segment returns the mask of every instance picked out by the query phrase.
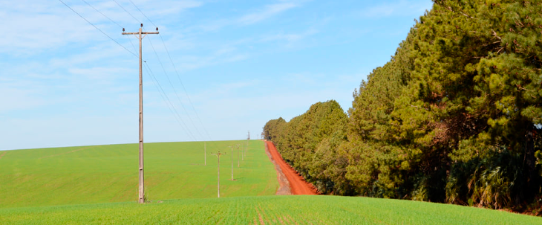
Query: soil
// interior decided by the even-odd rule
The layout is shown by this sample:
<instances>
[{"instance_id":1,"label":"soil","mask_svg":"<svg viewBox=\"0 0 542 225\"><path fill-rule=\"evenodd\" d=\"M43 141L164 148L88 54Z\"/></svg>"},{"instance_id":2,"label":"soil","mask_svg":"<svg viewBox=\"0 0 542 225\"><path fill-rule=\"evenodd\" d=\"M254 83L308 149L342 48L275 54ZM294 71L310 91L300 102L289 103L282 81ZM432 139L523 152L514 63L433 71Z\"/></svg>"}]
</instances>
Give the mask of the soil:
<instances>
[{"instance_id":1,"label":"soil","mask_svg":"<svg viewBox=\"0 0 542 225\"><path fill-rule=\"evenodd\" d=\"M266 142L266 149L270 153L271 157L270 158L272 162L276 165L279 181L281 185L287 185L281 182L281 176L280 172L282 172L282 176L286 178L289 184L289 188L291 192L291 194L296 195L317 195L318 193L317 189L311 184L305 181L303 177L298 174L292 167L286 163L277 150L272 142L268 141L264 141ZM278 192L277 190L277 195L278 193L281 189L280 187Z\"/></svg>"},{"instance_id":2,"label":"soil","mask_svg":"<svg viewBox=\"0 0 542 225\"><path fill-rule=\"evenodd\" d=\"M277 172L277 178L279 182L279 187L277 191L276 190L276 195L292 195L291 189L290 188L290 184L288 180L284 174L281 168L277 162L273 159L273 157L270 152L266 141L265 143L265 149L266 153L271 161L275 166L275 168Z\"/></svg>"}]
</instances>

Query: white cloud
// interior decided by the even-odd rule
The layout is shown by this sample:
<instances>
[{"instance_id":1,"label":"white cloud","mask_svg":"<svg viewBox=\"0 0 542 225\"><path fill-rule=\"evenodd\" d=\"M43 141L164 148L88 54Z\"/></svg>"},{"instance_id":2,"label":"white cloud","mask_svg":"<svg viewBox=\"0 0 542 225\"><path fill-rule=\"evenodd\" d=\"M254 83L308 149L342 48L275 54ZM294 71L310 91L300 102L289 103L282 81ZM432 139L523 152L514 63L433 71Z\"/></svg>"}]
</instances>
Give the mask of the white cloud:
<instances>
[{"instance_id":1,"label":"white cloud","mask_svg":"<svg viewBox=\"0 0 542 225\"><path fill-rule=\"evenodd\" d=\"M433 3L431 1L427 0L424 2L414 2L403 0L399 0L401 1L390 3L385 3L368 8L363 10L358 14L363 17L372 18L376 18L394 16L400 16L419 15L425 11L426 9L430 9Z\"/></svg>"},{"instance_id":2,"label":"white cloud","mask_svg":"<svg viewBox=\"0 0 542 225\"><path fill-rule=\"evenodd\" d=\"M13 141L0 143L0 149L133 142L137 142L137 58L132 56L57 1L47 2L22 0L11 3L0 3L0 18L10 18L9 29L17 31L16 35L0 37L0 57L6 54L11 62L0 62L9 70L0 74L0 107L0 131L0 135ZM280 84L288 79L280 77L272 81L266 80L268 66L250 68L257 72L252 75L235 75L223 79L211 80L206 78L222 68L208 68L183 74L183 71L237 62L276 51L284 42L299 45L326 27L314 25L314 20L291 27L266 26L264 34L256 24L275 20L301 6L305 2L279 1L275 4L260 6L216 21L214 30L226 26L239 27L244 30L231 36L229 32L214 34L184 28L188 26L196 27L202 23L197 17L180 18L183 10L204 5L196 1L167 1L133 0L157 25L166 24L159 29L181 76L187 76L184 84L191 92L187 93L212 136L222 139L234 139L246 136L246 129L250 129L252 134L258 133L267 119L280 116L287 118L303 113L312 104L332 98L342 98L341 103L350 101L352 88L326 82L324 87L318 81L319 77L310 73L286 74L291 77L288 85ZM146 141L168 141L190 140L178 124L155 88L151 79L145 79L145 123ZM152 37L153 44L178 92L174 94L148 42L144 42L144 60L148 60L157 78L180 114L195 119L195 115L177 82L174 72L159 37ZM64 0L68 4L133 52L127 36L121 36L119 27L111 22L79 0ZM95 7L127 29L138 28L138 24L112 1L88 0ZM148 22L128 0L117 0L148 27ZM265 80L256 80L236 79L243 76L258 77ZM346 77L357 85L361 79ZM187 112L181 111L180 101L188 108ZM257 29L256 33L250 33L249 27ZM48 134L41 134L42 130L48 130ZM177 102L176 94L182 98Z\"/></svg>"},{"instance_id":3,"label":"white cloud","mask_svg":"<svg viewBox=\"0 0 542 225\"><path fill-rule=\"evenodd\" d=\"M128 60L133 61L138 58L127 52L113 42L105 42L99 43L87 49L83 48L66 55L58 55L48 60L50 67L55 69L62 68L68 68L73 66L77 66L83 64L87 64L93 62L106 61L111 59L115 59L122 62ZM131 49L132 53L135 50Z\"/></svg>"},{"instance_id":4,"label":"white cloud","mask_svg":"<svg viewBox=\"0 0 542 225\"><path fill-rule=\"evenodd\" d=\"M31 109L43 105L47 104L46 99L42 97L37 99L36 95L36 91L20 89L1 87L0 85L0 96L4 96L0 100L0 113L6 112L14 110Z\"/></svg>"},{"instance_id":5,"label":"white cloud","mask_svg":"<svg viewBox=\"0 0 542 225\"><path fill-rule=\"evenodd\" d=\"M35 55L46 49L54 49L73 44L81 45L86 43L107 42L112 41L58 1L43 1L21 0L19 1L4 1L0 3L0 20L8 22L2 24L2 30L17 32L7 32L0 36L0 53L18 56L23 55ZM153 18L153 23L162 24L165 20L172 21L168 17L174 16L187 9L202 6L201 2L189 0L172 2L156 1L134 1L140 9L145 11L148 17ZM120 37L121 28L81 1L64 0L65 3L108 35L118 41L127 40ZM88 1L92 6L128 30L132 27L137 30L139 23L134 21L127 13L111 1ZM147 24L143 15L129 2L118 1L139 20ZM131 50L131 45L127 41L124 46Z\"/></svg>"},{"instance_id":6,"label":"white cloud","mask_svg":"<svg viewBox=\"0 0 542 225\"><path fill-rule=\"evenodd\" d=\"M200 29L207 31L215 31L227 26L243 26L252 25L261 22L288 10L299 6L299 3L287 2L284 2L276 4L268 5L261 9L248 13L237 18L229 19L219 19L202 25L196 26Z\"/></svg>"},{"instance_id":7,"label":"white cloud","mask_svg":"<svg viewBox=\"0 0 542 225\"><path fill-rule=\"evenodd\" d=\"M137 73L137 69L133 69L124 67L90 67L86 68L71 68L67 71L74 76L78 76L80 80L81 79L85 79L92 80L97 84L114 84L114 82L120 78L125 78L131 76L135 77Z\"/></svg>"},{"instance_id":8,"label":"white cloud","mask_svg":"<svg viewBox=\"0 0 542 225\"><path fill-rule=\"evenodd\" d=\"M257 12L245 15L238 19L237 22L244 25L248 25L256 23L276 15L280 13L293 8L297 6L296 4L292 3L281 3L279 4L275 4L266 6L264 10Z\"/></svg>"},{"instance_id":9,"label":"white cloud","mask_svg":"<svg viewBox=\"0 0 542 225\"><path fill-rule=\"evenodd\" d=\"M284 40L289 42L293 42L298 41L310 36L318 33L318 30L312 28L300 33L291 33L287 34L283 33L278 33L273 35L269 35L262 38L261 41L271 41Z\"/></svg>"},{"instance_id":10,"label":"white cloud","mask_svg":"<svg viewBox=\"0 0 542 225\"><path fill-rule=\"evenodd\" d=\"M205 56L186 56L182 58L180 65L180 70L184 71L196 69L204 67L216 65L224 63L228 63L240 61L245 60L251 56L247 53L239 53L235 47L227 45Z\"/></svg>"}]
</instances>

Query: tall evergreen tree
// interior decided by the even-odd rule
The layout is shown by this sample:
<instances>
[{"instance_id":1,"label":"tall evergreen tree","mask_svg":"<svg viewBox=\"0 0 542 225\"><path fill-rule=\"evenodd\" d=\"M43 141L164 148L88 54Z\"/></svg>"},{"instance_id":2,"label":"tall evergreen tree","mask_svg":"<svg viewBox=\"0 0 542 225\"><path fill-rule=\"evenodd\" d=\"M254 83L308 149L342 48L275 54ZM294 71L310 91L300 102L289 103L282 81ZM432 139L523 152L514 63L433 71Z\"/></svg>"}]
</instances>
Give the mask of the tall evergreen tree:
<instances>
[{"instance_id":1,"label":"tall evergreen tree","mask_svg":"<svg viewBox=\"0 0 542 225\"><path fill-rule=\"evenodd\" d=\"M277 144L287 161L324 192L347 195L360 195L477 205L495 208L513 208L521 211L531 208L541 209L539 199L542 195L542 7L542 1L494 0L435 0L432 9L421 16L388 63L374 70L354 93L354 100L347 116L340 113L334 102L316 103L306 113L286 122L282 120L270 121L264 129Z\"/></svg>"}]
</instances>

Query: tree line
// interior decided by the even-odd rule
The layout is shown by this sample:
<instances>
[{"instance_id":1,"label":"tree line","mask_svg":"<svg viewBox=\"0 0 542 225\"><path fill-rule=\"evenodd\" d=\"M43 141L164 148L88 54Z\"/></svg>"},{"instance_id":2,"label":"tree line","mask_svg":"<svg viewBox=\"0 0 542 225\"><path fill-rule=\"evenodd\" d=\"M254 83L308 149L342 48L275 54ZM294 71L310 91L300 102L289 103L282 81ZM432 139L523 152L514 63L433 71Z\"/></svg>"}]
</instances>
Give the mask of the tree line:
<instances>
[{"instance_id":1,"label":"tree line","mask_svg":"<svg viewBox=\"0 0 542 225\"><path fill-rule=\"evenodd\" d=\"M307 112L288 121L281 118L268 121L264 127L266 139L273 141L285 160L324 194L356 195L473 205L494 208L506 208L540 214L542 202L542 13L542 1L468 0L453 1L435 0L432 8L419 18L388 63L373 70L354 92L352 105L346 113L335 100L313 104Z\"/></svg>"}]
</instances>

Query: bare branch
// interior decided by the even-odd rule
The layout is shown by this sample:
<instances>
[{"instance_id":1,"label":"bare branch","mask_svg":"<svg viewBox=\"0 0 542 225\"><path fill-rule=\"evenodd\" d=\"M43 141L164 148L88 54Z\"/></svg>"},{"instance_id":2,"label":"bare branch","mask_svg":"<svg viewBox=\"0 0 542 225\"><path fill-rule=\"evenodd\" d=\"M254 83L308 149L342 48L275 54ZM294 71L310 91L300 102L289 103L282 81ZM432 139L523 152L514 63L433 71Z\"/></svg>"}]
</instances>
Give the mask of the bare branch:
<instances>
[{"instance_id":1,"label":"bare branch","mask_svg":"<svg viewBox=\"0 0 542 225\"><path fill-rule=\"evenodd\" d=\"M501 37L500 38L494 30L492 30L492 32L493 36L499 39L500 40L502 40Z\"/></svg>"}]
</instances>

